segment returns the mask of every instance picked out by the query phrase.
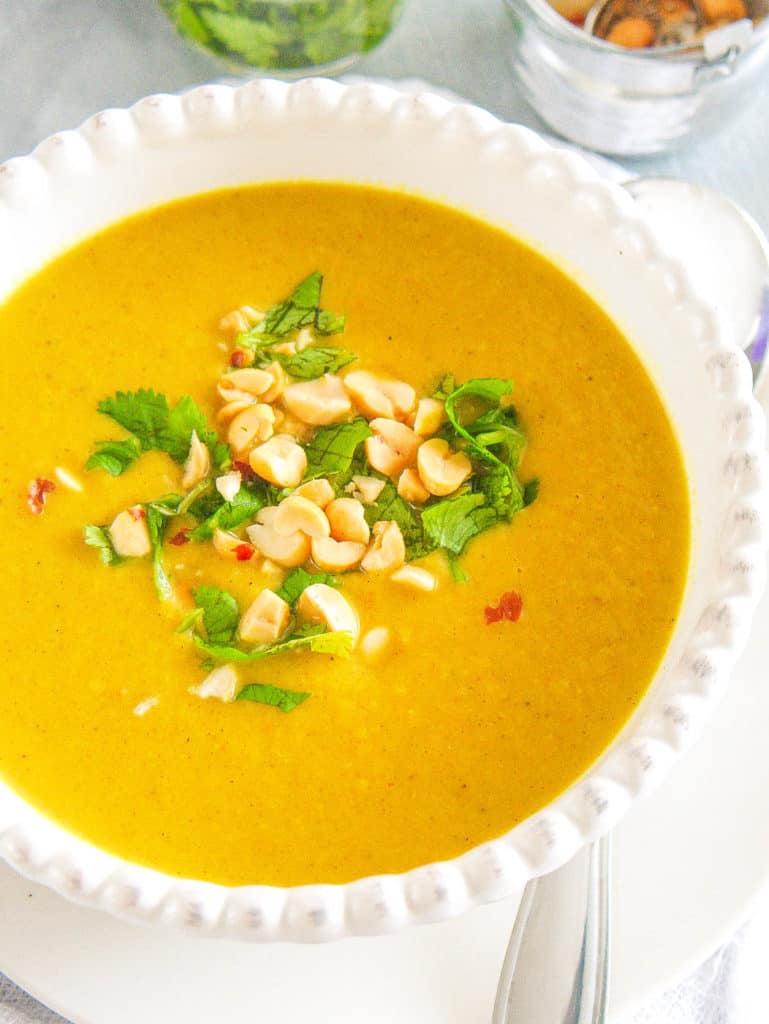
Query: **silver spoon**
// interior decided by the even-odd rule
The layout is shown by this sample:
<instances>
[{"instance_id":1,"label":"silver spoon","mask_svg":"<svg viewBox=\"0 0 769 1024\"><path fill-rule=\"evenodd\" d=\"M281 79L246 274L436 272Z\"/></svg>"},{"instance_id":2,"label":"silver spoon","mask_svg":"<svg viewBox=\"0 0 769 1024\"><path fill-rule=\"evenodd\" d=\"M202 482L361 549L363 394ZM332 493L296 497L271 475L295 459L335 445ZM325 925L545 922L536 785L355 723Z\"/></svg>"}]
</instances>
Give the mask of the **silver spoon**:
<instances>
[{"instance_id":1,"label":"silver spoon","mask_svg":"<svg viewBox=\"0 0 769 1024\"><path fill-rule=\"evenodd\" d=\"M606 1024L610 954L610 837L605 836L561 869L526 885L503 964L492 1016L492 1024ZM725 314L750 362L755 392L767 378L767 350L769 346L769 240L744 209L711 189L676 179L639 178L624 184L669 252L685 264L698 291Z\"/></svg>"}]
</instances>

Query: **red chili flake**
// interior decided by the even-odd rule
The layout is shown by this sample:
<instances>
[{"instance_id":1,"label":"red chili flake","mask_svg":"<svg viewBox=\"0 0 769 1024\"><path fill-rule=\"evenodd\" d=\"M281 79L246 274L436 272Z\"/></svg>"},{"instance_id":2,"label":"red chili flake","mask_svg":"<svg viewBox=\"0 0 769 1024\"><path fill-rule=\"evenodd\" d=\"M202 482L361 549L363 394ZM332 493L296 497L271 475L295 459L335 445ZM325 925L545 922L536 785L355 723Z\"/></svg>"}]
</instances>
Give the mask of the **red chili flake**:
<instances>
[{"instance_id":1,"label":"red chili flake","mask_svg":"<svg viewBox=\"0 0 769 1024\"><path fill-rule=\"evenodd\" d=\"M241 543L235 549L236 557L238 561L248 561L253 557L255 548L251 544L245 543Z\"/></svg>"},{"instance_id":2,"label":"red chili flake","mask_svg":"<svg viewBox=\"0 0 769 1024\"><path fill-rule=\"evenodd\" d=\"M487 606L484 610L487 625L505 619L514 622L519 619L522 611L522 596L516 592L511 592L502 593L498 606Z\"/></svg>"},{"instance_id":3,"label":"red chili flake","mask_svg":"<svg viewBox=\"0 0 769 1024\"><path fill-rule=\"evenodd\" d=\"M237 368L241 368L247 366L250 358L249 353L241 349L236 349L231 353L230 360L230 366Z\"/></svg>"},{"instance_id":4,"label":"red chili flake","mask_svg":"<svg viewBox=\"0 0 769 1024\"><path fill-rule=\"evenodd\" d=\"M27 495L27 503L30 510L33 514L39 515L44 511L47 495L55 490L56 486L54 482L46 478L36 478L30 482Z\"/></svg>"},{"instance_id":5,"label":"red chili flake","mask_svg":"<svg viewBox=\"0 0 769 1024\"><path fill-rule=\"evenodd\" d=\"M239 460L235 460L232 465L234 470L237 470L241 475L242 481L247 482L252 482L258 479L258 475L253 470L249 463Z\"/></svg>"},{"instance_id":6,"label":"red chili flake","mask_svg":"<svg viewBox=\"0 0 769 1024\"><path fill-rule=\"evenodd\" d=\"M146 519L146 509L140 505L136 505L128 509L130 516L136 521L140 521Z\"/></svg>"},{"instance_id":7,"label":"red chili flake","mask_svg":"<svg viewBox=\"0 0 769 1024\"><path fill-rule=\"evenodd\" d=\"M169 538L169 543L175 546L181 546L190 542L189 534L192 528L190 527L181 528L173 537Z\"/></svg>"}]
</instances>

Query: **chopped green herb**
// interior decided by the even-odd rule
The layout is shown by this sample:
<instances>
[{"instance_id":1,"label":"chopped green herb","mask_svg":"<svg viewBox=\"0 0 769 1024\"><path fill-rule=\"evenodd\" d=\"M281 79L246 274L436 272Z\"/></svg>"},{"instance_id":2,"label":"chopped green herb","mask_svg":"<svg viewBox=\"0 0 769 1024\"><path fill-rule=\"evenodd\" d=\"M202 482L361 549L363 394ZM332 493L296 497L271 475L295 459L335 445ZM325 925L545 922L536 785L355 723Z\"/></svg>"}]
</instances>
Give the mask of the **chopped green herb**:
<instances>
[{"instance_id":1,"label":"chopped green herb","mask_svg":"<svg viewBox=\"0 0 769 1024\"><path fill-rule=\"evenodd\" d=\"M452 551L448 550L446 552L450 573L455 583L464 583L468 582L469 577L462 568L456 555Z\"/></svg>"},{"instance_id":2,"label":"chopped green herb","mask_svg":"<svg viewBox=\"0 0 769 1024\"><path fill-rule=\"evenodd\" d=\"M321 427L305 447L307 458L307 469L305 475L305 481L324 476L332 476L349 472L358 447L372 432L365 418L358 417L349 422Z\"/></svg>"},{"instance_id":3,"label":"chopped green herb","mask_svg":"<svg viewBox=\"0 0 769 1024\"><path fill-rule=\"evenodd\" d=\"M423 529L419 514L398 494L396 486L393 481L378 474L373 474L385 481L383 489L375 502L366 505L364 516L370 528L378 521L393 521L397 523L404 538L407 559L411 560L427 553Z\"/></svg>"},{"instance_id":4,"label":"chopped green herb","mask_svg":"<svg viewBox=\"0 0 769 1024\"><path fill-rule=\"evenodd\" d=\"M423 511L422 520L426 542L433 548L444 548L456 555L461 555L469 540L498 522L499 518L494 509L487 504L483 494L475 493L468 493L456 497L443 499L429 506Z\"/></svg>"},{"instance_id":5,"label":"chopped green herb","mask_svg":"<svg viewBox=\"0 0 769 1024\"><path fill-rule=\"evenodd\" d=\"M184 396L171 408L166 397L149 389L141 389L135 392L119 392L99 403L98 411L108 416L135 436L138 441L142 451L157 450L167 452L178 464L183 464L188 456L193 431L197 432L199 439L208 446L215 466L222 468L229 463L229 448L219 441L215 432L208 429L205 417L190 396Z\"/></svg>"},{"instance_id":6,"label":"chopped green herb","mask_svg":"<svg viewBox=\"0 0 769 1024\"><path fill-rule=\"evenodd\" d=\"M459 415L458 403L463 399L475 398L494 403L497 409L502 398L512 393L513 387L512 381L498 378L472 379L457 388L446 397L445 404L446 414L451 425L458 436L463 438L469 443L470 454L482 460L498 465L505 465L498 456L491 452L489 447L480 442L461 421ZM507 466L507 472L512 472Z\"/></svg>"},{"instance_id":7,"label":"chopped green herb","mask_svg":"<svg viewBox=\"0 0 769 1024\"><path fill-rule=\"evenodd\" d=\"M311 346L291 356L276 353L274 358L281 363L285 371L295 378L305 380L316 379L327 373L335 373L358 357L353 353L340 348Z\"/></svg>"},{"instance_id":8,"label":"chopped green herb","mask_svg":"<svg viewBox=\"0 0 769 1024\"><path fill-rule=\"evenodd\" d=\"M308 586L319 583L334 587L338 586L337 577L327 573L311 573L300 566L291 570L281 586L274 592L292 607Z\"/></svg>"},{"instance_id":9,"label":"chopped green herb","mask_svg":"<svg viewBox=\"0 0 769 1024\"><path fill-rule=\"evenodd\" d=\"M188 613L177 628L175 632L182 634L198 627L202 622L205 610L201 607L197 607Z\"/></svg>"},{"instance_id":10,"label":"chopped green herb","mask_svg":"<svg viewBox=\"0 0 769 1024\"><path fill-rule=\"evenodd\" d=\"M211 655L222 660L238 662L257 660L294 650L307 649L313 652L348 658L352 648L352 638L349 633L341 631L327 632L324 626L303 626L284 639L272 645L261 646L246 652L237 647L227 644L218 644L207 641L193 633L193 639L197 645Z\"/></svg>"},{"instance_id":11,"label":"chopped green herb","mask_svg":"<svg viewBox=\"0 0 769 1024\"><path fill-rule=\"evenodd\" d=\"M320 334L329 335L343 332L345 325L345 317L335 315L322 311L320 306L323 277L319 272L314 272L302 281L288 298L268 309L264 319L246 332L238 336L237 343L241 346L256 350L273 345L278 340L305 327L311 328Z\"/></svg>"},{"instance_id":12,"label":"chopped green herb","mask_svg":"<svg viewBox=\"0 0 769 1024\"><path fill-rule=\"evenodd\" d=\"M533 478L524 485L523 492L523 502L524 508L534 502L538 496L539 492L540 482L538 478Z\"/></svg>"},{"instance_id":13,"label":"chopped green herb","mask_svg":"<svg viewBox=\"0 0 769 1024\"><path fill-rule=\"evenodd\" d=\"M242 485L232 501L226 503L217 492L221 504L212 511L207 516L190 534L192 540L203 541L212 537L215 529L231 530L246 522L253 520L261 508L268 504L268 498L265 486L256 482ZM195 505L190 510L194 515Z\"/></svg>"},{"instance_id":14,"label":"chopped green herb","mask_svg":"<svg viewBox=\"0 0 769 1024\"><path fill-rule=\"evenodd\" d=\"M293 691L267 684L248 684L241 689L236 698L238 700L242 700L274 706L284 713L290 712L311 696L310 692Z\"/></svg>"},{"instance_id":15,"label":"chopped green herb","mask_svg":"<svg viewBox=\"0 0 769 1024\"><path fill-rule=\"evenodd\" d=\"M456 390L456 380L454 374L446 374L437 384L433 392L431 397L440 400L445 400L450 394Z\"/></svg>"},{"instance_id":16,"label":"chopped green herb","mask_svg":"<svg viewBox=\"0 0 769 1024\"><path fill-rule=\"evenodd\" d=\"M140 455L140 450L135 440L112 440L97 442L96 450L88 459L86 465L87 470L98 468L103 469L114 477L120 476Z\"/></svg>"},{"instance_id":17,"label":"chopped green herb","mask_svg":"<svg viewBox=\"0 0 769 1024\"><path fill-rule=\"evenodd\" d=\"M523 490L516 476L504 465L493 466L486 472L480 473L476 480L477 491L485 497L487 505L492 508L498 520L511 520L514 514L523 507Z\"/></svg>"},{"instance_id":18,"label":"chopped green herb","mask_svg":"<svg viewBox=\"0 0 769 1024\"><path fill-rule=\"evenodd\" d=\"M99 551L99 557L104 564L111 566L115 566L125 561L122 557L118 555L114 548L109 532L108 527L104 526L87 525L84 529L84 538L86 545L96 547Z\"/></svg>"},{"instance_id":19,"label":"chopped green herb","mask_svg":"<svg viewBox=\"0 0 769 1024\"><path fill-rule=\"evenodd\" d=\"M234 597L229 593L214 586L202 586L192 591L192 595L198 608L202 610L202 623L205 629L208 640L211 644L228 644L234 639L240 617L238 606Z\"/></svg>"},{"instance_id":20,"label":"chopped green herb","mask_svg":"<svg viewBox=\"0 0 769 1024\"><path fill-rule=\"evenodd\" d=\"M169 508L160 501L145 505L146 517L152 552L153 577L158 597L162 602L173 598L174 594L173 587L165 571L163 563L163 541L169 520Z\"/></svg>"}]
</instances>

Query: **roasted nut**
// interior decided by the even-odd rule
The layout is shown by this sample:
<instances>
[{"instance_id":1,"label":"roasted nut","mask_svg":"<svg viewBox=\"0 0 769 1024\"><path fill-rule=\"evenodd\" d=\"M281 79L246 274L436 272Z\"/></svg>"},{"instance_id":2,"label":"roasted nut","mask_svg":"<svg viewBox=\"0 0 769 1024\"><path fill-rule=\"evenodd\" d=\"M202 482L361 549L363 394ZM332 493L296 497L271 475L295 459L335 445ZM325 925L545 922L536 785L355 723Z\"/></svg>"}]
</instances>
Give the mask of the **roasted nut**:
<instances>
[{"instance_id":1,"label":"roasted nut","mask_svg":"<svg viewBox=\"0 0 769 1024\"><path fill-rule=\"evenodd\" d=\"M425 569L417 566L409 565L404 565L392 574L391 579L395 582L420 590L427 592L434 591L437 587L437 578L431 573Z\"/></svg>"},{"instance_id":2,"label":"roasted nut","mask_svg":"<svg viewBox=\"0 0 769 1024\"><path fill-rule=\"evenodd\" d=\"M278 434L250 452L249 461L252 469L260 476L269 482L281 487L294 487L299 484L307 468L307 459L304 450L290 435Z\"/></svg>"},{"instance_id":3,"label":"roasted nut","mask_svg":"<svg viewBox=\"0 0 769 1024\"><path fill-rule=\"evenodd\" d=\"M392 419L405 420L414 410L416 403L416 394L413 388L405 382L378 377L366 371L352 371L345 376L344 385L358 409L368 417L383 417Z\"/></svg>"},{"instance_id":4,"label":"roasted nut","mask_svg":"<svg viewBox=\"0 0 769 1024\"><path fill-rule=\"evenodd\" d=\"M445 496L454 492L472 474L472 464L464 453L451 450L446 440L434 438L423 443L419 448L417 456L417 466L421 480L430 493L437 496Z\"/></svg>"},{"instance_id":5,"label":"roasted nut","mask_svg":"<svg viewBox=\"0 0 769 1024\"><path fill-rule=\"evenodd\" d=\"M443 402L432 398L421 398L418 403L413 425L414 432L422 436L434 434L446 420L445 407Z\"/></svg>"},{"instance_id":6,"label":"roasted nut","mask_svg":"<svg viewBox=\"0 0 769 1024\"><path fill-rule=\"evenodd\" d=\"M214 549L220 556L230 560L246 561L251 559L253 552L253 548L251 544L243 540L235 534L215 527L212 539Z\"/></svg>"},{"instance_id":7,"label":"roasted nut","mask_svg":"<svg viewBox=\"0 0 769 1024\"><path fill-rule=\"evenodd\" d=\"M293 492L293 496L301 496L306 498L323 509L334 499L335 493L333 488L327 479L323 478L319 478L302 484Z\"/></svg>"},{"instance_id":8,"label":"roasted nut","mask_svg":"<svg viewBox=\"0 0 769 1024\"><path fill-rule=\"evenodd\" d=\"M388 476L398 476L404 469L415 461L420 439L408 426L395 420L382 418L375 418L369 423L374 435L366 439L365 444L366 455L371 466L376 470Z\"/></svg>"},{"instance_id":9,"label":"roasted nut","mask_svg":"<svg viewBox=\"0 0 769 1024\"><path fill-rule=\"evenodd\" d=\"M325 624L330 631L340 631L350 633L354 643L358 636L360 627L357 614L343 595L337 590L324 584L312 584L302 592L297 605L297 611L300 618L305 621Z\"/></svg>"},{"instance_id":10,"label":"roasted nut","mask_svg":"<svg viewBox=\"0 0 769 1024\"><path fill-rule=\"evenodd\" d=\"M182 486L185 491L191 489L208 476L211 470L211 459L208 447L198 439L197 431L192 431L190 449L184 467Z\"/></svg>"},{"instance_id":11,"label":"roasted nut","mask_svg":"<svg viewBox=\"0 0 769 1024\"><path fill-rule=\"evenodd\" d=\"M241 640L249 644L264 644L276 642L287 628L291 613L289 604L270 589L263 589L244 613L239 623L238 632Z\"/></svg>"},{"instance_id":12,"label":"roasted nut","mask_svg":"<svg viewBox=\"0 0 769 1024\"><path fill-rule=\"evenodd\" d=\"M285 372L282 366L279 362L275 361L262 368L271 378L271 385L261 396L263 401L272 403L283 394L286 383L286 377Z\"/></svg>"},{"instance_id":13,"label":"roasted nut","mask_svg":"<svg viewBox=\"0 0 769 1024\"><path fill-rule=\"evenodd\" d=\"M293 494L281 502L277 508L272 524L273 528L283 536L289 536L299 530L312 538L328 537L331 532L329 520L323 510L309 499L300 495Z\"/></svg>"},{"instance_id":14,"label":"roasted nut","mask_svg":"<svg viewBox=\"0 0 769 1024\"><path fill-rule=\"evenodd\" d=\"M385 486L385 481L372 477L358 475L354 475L351 480L360 496L360 500L365 504L371 504L376 502Z\"/></svg>"},{"instance_id":15,"label":"roasted nut","mask_svg":"<svg viewBox=\"0 0 769 1024\"><path fill-rule=\"evenodd\" d=\"M235 416L230 423L228 430L228 444L236 454L244 453L255 443L268 440L272 436L275 416L272 407L264 403L257 403L244 409Z\"/></svg>"},{"instance_id":16,"label":"roasted nut","mask_svg":"<svg viewBox=\"0 0 769 1024\"><path fill-rule=\"evenodd\" d=\"M430 497L430 493L424 485L417 471L413 468L406 468L401 474L399 478L397 487L398 493L404 500L414 504L421 504L427 501Z\"/></svg>"},{"instance_id":17,"label":"roasted nut","mask_svg":"<svg viewBox=\"0 0 769 1024\"><path fill-rule=\"evenodd\" d=\"M370 530L365 518L365 511L363 505L354 498L344 497L333 500L326 508L325 513L328 518L331 536L337 541L348 541L363 545L368 544L370 537Z\"/></svg>"},{"instance_id":18,"label":"roasted nut","mask_svg":"<svg viewBox=\"0 0 769 1024\"><path fill-rule=\"evenodd\" d=\"M242 480L241 473L237 470L233 470L216 478L215 483L216 489L227 503L233 501L240 489Z\"/></svg>"},{"instance_id":19,"label":"roasted nut","mask_svg":"<svg viewBox=\"0 0 769 1024\"><path fill-rule=\"evenodd\" d=\"M385 627L375 627L365 633L360 642L360 649L362 654L369 660L376 660L382 655L391 642L391 634L389 629Z\"/></svg>"},{"instance_id":20,"label":"roasted nut","mask_svg":"<svg viewBox=\"0 0 769 1024\"><path fill-rule=\"evenodd\" d=\"M222 376L218 383L218 389L221 396L226 400L229 393L236 391L258 397L263 396L274 383L272 375L265 370L253 367L236 369L229 373Z\"/></svg>"},{"instance_id":21,"label":"roasted nut","mask_svg":"<svg viewBox=\"0 0 769 1024\"><path fill-rule=\"evenodd\" d=\"M342 572L347 571L359 565L366 551L366 544L349 541L339 541L326 537L324 538L312 538L311 551L312 558L319 568L327 572Z\"/></svg>"},{"instance_id":22,"label":"roasted nut","mask_svg":"<svg viewBox=\"0 0 769 1024\"><path fill-rule=\"evenodd\" d=\"M276 531L273 526L263 522L259 522L250 526L246 530L249 539L254 546L264 557L281 566L289 568L301 565L309 559L311 551L310 538L303 533L297 532L288 536L283 536Z\"/></svg>"},{"instance_id":23,"label":"roasted nut","mask_svg":"<svg viewBox=\"0 0 769 1024\"><path fill-rule=\"evenodd\" d=\"M190 687L189 692L202 698L215 698L225 702L230 702L234 700L237 692L239 681L237 670L230 664L225 664L215 669L197 686Z\"/></svg>"},{"instance_id":24,"label":"roasted nut","mask_svg":"<svg viewBox=\"0 0 769 1024\"><path fill-rule=\"evenodd\" d=\"M312 425L325 425L342 421L347 418L352 410L350 399L339 377L327 373L319 379L288 385L283 393L283 400L289 412L301 420Z\"/></svg>"},{"instance_id":25,"label":"roasted nut","mask_svg":"<svg viewBox=\"0 0 769 1024\"><path fill-rule=\"evenodd\" d=\"M109 528L109 535L116 553L122 557L142 557L147 555L152 551L145 510L140 504L127 510L120 512L115 518Z\"/></svg>"},{"instance_id":26,"label":"roasted nut","mask_svg":"<svg viewBox=\"0 0 769 1024\"><path fill-rule=\"evenodd\" d=\"M250 396L246 396L229 402L217 413L217 422L222 423L228 423L238 414L248 408L257 404L255 399Z\"/></svg>"},{"instance_id":27,"label":"roasted nut","mask_svg":"<svg viewBox=\"0 0 769 1024\"><path fill-rule=\"evenodd\" d=\"M372 541L362 561L361 568L366 572L387 571L394 571L405 563L405 543L400 529L397 523L393 521L380 521L374 524Z\"/></svg>"},{"instance_id":28,"label":"roasted nut","mask_svg":"<svg viewBox=\"0 0 769 1024\"><path fill-rule=\"evenodd\" d=\"M301 351L315 343L315 338L312 332L309 328L305 327L298 332L296 339L296 351Z\"/></svg>"}]
</instances>

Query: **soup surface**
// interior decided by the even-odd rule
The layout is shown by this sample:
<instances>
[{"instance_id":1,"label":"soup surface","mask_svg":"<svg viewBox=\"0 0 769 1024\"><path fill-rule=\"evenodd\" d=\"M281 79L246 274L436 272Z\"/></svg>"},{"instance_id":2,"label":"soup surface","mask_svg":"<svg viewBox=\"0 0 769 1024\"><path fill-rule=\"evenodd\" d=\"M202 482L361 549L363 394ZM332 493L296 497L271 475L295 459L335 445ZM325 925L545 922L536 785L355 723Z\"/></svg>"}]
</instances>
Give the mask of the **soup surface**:
<instances>
[{"instance_id":1,"label":"soup surface","mask_svg":"<svg viewBox=\"0 0 769 1024\"><path fill-rule=\"evenodd\" d=\"M116 854L170 873L230 884L338 882L451 857L507 830L549 801L585 770L618 732L642 696L664 652L679 608L688 560L688 496L677 440L653 385L622 335L598 307L556 268L510 237L466 216L415 198L366 188L298 183L211 193L122 222L62 256L26 283L0 310L6 369L0 380L3 420L0 550L5 578L0 615L4 663L0 683L0 774L10 785L55 821ZM352 366L411 383L422 396L441 378L513 378L515 408L528 441L519 471L522 480L540 479L539 497L527 508L470 541L458 564L468 581L457 583L441 550L419 561L439 583L431 593L393 582L387 573L353 571L341 577L342 592L360 616L362 634L383 626L390 634L378 655L358 648L347 658L299 650L244 665L242 680L313 694L289 714L259 703L205 699L192 692L211 668L189 636L175 631L190 604L189 588L211 583L234 595L242 611L267 582L257 562L221 558L209 544L165 544L164 561L176 598L159 601L146 557L107 567L82 539L85 524L110 524L119 510L181 489L181 469L165 453L148 451L118 477L84 465L96 441L129 436L97 411L97 403L118 390L153 388L173 401L190 394L214 426L221 403L215 388L231 351L218 326L220 316L247 303L263 311L316 269L325 275L323 306L348 316L340 343L359 357ZM80 492L59 481L40 516L31 514L25 497L30 478L55 476L58 467L83 484ZM520 618L486 616L509 591L521 597Z\"/></svg>"}]
</instances>

